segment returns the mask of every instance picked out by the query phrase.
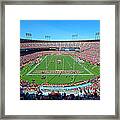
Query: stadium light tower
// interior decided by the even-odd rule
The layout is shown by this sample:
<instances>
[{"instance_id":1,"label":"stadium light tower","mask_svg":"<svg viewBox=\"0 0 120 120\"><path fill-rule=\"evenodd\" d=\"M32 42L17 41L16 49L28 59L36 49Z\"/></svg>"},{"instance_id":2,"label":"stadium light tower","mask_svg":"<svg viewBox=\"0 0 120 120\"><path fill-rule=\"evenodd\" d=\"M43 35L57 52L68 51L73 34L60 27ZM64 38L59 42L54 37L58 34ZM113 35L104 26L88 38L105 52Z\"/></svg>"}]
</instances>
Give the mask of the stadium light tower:
<instances>
[{"instance_id":1,"label":"stadium light tower","mask_svg":"<svg viewBox=\"0 0 120 120\"><path fill-rule=\"evenodd\" d=\"M75 39L77 39L78 35L79 34L75 34Z\"/></svg>"},{"instance_id":2,"label":"stadium light tower","mask_svg":"<svg viewBox=\"0 0 120 120\"><path fill-rule=\"evenodd\" d=\"M26 33L25 35L27 39L32 39L32 34L30 33Z\"/></svg>"},{"instance_id":3,"label":"stadium light tower","mask_svg":"<svg viewBox=\"0 0 120 120\"><path fill-rule=\"evenodd\" d=\"M95 40L99 40L100 38L100 34L101 33L97 32L95 34Z\"/></svg>"},{"instance_id":4,"label":"stadium light tower","mask_svg":"<svg viewBox=\"0 0 120 120\"><path fill-rule=\"evenodd\" d=\"M72 39L78 39L78 34L73 34L72 37Z\"/></svg>"},{"instance_id":5,"label":"stadium light tower","mask_svg":"<svg viewBox=\"0 0 120 120\"><path fill-rule=\"evenodd\" d=\"M75 37L74 33L72 36L72 39L76 38Z\"/></svg>"},{"instance_id":6,"label":"stadium light tower","mask_svg":"<svg viewBox=\"0 0 120 120\"><path fill-rule=\"evenodd\" d=\"M32 41L32 35L33 34L29 33L30 38Z\"/></svg>"},{"instance_id":7,"label":"stadium light tower","mask_svg":"<svg viewBox=\"0 0 120 120\"><path fill-rule=\"evenodd\" d=\"M97 31L95 34L95 40L97 40Z\"/></svg>"},{"instance_id":8,"label":"stadium light tower","mask_svg":"<svg viewBox=\"0 0 120 120\"><path fill-rule=\"evenodd\" d=\"M45 35L45 39L47 39L47 35Z\"/></svg>"},{"instance_id":9,"label":"stadium light tower","mask_svg":"<svg viewBox=\"0 0 120 120\"><path fill-rule=\"evenodd\" d=\"M100 39L100 32L98 32L98 39Z\"/></svg>"},{"instance_id":10,"label":"stadium light tower","mask_svg":"<svg viewBox=\"0 0 120 120\"><path fill-rule=\"evenodd\" d=\"M48 37L50 41L51 36L48 36Z\"/></svg>"},{"instance_id":11,"label":"stadium light tower","mask_svg":"<svg viewBox=\"0 0 120 120\"><path fill-rule=\"evenodd\" d=\"M50 40L51 36L45 35L45 39Z\"/></svg>"},{"instance_id":12,"label":"stadium light tower","mask_svg":"<svg viewBox=\"0 0 120 120\"><path fill-rule=\"evenodd\" d=\"M95 34L95 40L99 40L100 38L100 34L101 33L97 32Z\"/></svg>"},{"instance_id":13,"label":"stadium light tower","mask_svg":"<svg viewBox=\"0 0 120 120\"><path fill-rule=\"evenodd\" d=\"M26 39L28 37L28 33L26 33L25 35Z\"/></svg>"},{"instance_id":14,"label":"stadium light tower","mask_svg":"<svg viewBox=\"0 0 120 120\"><path fill-rule=\"evenodd\" d=\"M80 34L78 32L77 37L77 39L81 39L79 38L80 36Z\"/></svg>"},{"instance_id":15,"label":"stadium light tower","mask_svg":"<svg viewBox=\"0 0 120 120\"><path fill-rule=\"evenodd\" d=\"M72 38L73 40L73 36L72 34Z\"/></svg>"}]
</instances>

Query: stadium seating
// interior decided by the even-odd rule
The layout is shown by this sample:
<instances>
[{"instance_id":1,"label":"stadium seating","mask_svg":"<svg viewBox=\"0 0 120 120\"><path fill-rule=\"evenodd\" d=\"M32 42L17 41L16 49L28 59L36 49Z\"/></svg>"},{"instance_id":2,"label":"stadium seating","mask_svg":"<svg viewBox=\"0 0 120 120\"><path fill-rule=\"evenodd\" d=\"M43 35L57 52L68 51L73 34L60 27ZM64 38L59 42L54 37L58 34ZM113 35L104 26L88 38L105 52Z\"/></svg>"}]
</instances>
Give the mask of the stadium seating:
<instances>
[{"instance_id":1,"label":"stadium seating","mask_svg":"<svg viewBox=\"0 0 120 120\"><path fill-rule=\"evenodd\" d=\"M33 49L31 48L37 49L35 48L40 48L40 51L35 52L30 54L21 55L20 58L20 68L22 69L26 64L31 63L35 63L37 58L47 55L56 54L61 54L75 56L79 59L82 60L90 62L91 64L100 65L100 41L83 41L65 42L60 42L36 41L32 42L34 41L24 42L26 41L20 43L21 50L22 49ZM97 76L96 78L85 81L79 82L78 83L70 84L70 86L76 86L80 84L91 83L91 85L83 87L80 87L76 89L64 90L65 91L45 90L40 90L40 84L36 84L34 81L30 82L28 81L30 80L20 80L20 99L23 100L100 100L100 76ZM56 85L42 84L42 86L59 86L64 87L69 85L66 84L60 84ZM64 51L66 50L61 48L75 48L73 51ZM43 48L49 48L50 50L46 50ZM75 51L76 48L79 49L79 51ZM52 49L52 51L51 48L55 48L55 50Z\"/></svg>"},{"instance_id":2,"label":"stadium seating","mask_svg":"<svg viewBox=\"0 0 120 120\"><path fill-rule=\"evenodd\" d=\"M76 92L79 94L71 94L72 89L70 90L66 90L66 92L54 91L52 91L45 95L44 92L46 93L46 91L42 91L38 88L41 86L34 83L30 83L27 81L20 81L20 99L23 100L100 100L100 79L98 78L93 79L88 81L93 83L93 84L89 86L84 87L76 89L74 89L74 93Z\"/></svg>"}]
</instances>

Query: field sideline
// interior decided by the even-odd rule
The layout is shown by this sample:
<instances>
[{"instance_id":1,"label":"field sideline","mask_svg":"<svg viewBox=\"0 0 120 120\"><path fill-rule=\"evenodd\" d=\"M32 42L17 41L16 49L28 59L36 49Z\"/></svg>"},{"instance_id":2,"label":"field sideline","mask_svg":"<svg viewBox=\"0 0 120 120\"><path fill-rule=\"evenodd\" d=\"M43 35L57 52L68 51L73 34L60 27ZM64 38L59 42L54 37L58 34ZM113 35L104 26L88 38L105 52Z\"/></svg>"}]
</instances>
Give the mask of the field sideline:
<instances>
[{"instance_id":1,"label":"field sideline","mask_svg":"<svg viewBox=\"0 0 120 120\"><path fill-rule=\"evenodd\" d=\"M41 84L46 84L44 83L53 84L70 84L76 82L78 82L91 79L95 77L100 75L100 66L90 64L89 62L82 61L78 61L78 59L74 57L69 55L64 55L60 54L58 55L50 55L44 56L40 58L39 57L39 62L35 64L36 63L32 63L27 65L23 68L22 67L20 75L21 79L22 80L27 80L31 82L32 82L34 79L36 83ZM62 73L56 72L57 71L62 71ZM76 73L74 72L72 71L76 71ZM44 79L43 77L44 75Z\"/></svg>"}]
</instances>

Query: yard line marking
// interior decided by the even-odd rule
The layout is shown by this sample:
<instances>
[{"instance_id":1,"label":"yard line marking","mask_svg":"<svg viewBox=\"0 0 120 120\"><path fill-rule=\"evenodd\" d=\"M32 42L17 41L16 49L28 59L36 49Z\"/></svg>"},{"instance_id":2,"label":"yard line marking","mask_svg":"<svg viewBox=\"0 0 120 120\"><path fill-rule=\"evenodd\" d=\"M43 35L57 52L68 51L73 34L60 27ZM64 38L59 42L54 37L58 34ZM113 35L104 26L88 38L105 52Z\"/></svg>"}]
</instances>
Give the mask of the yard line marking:
<instances>
[{"instance_id":1,"label":"yard line marking","mask_svg":"<svg viewBox=\"0 0 120 120\"><path fill-rule=\"evenodd\" d=\"M64 56L63 58L63 71L64 69Z\"/></svg>"},{"instance_id":2,"label":"yard line marking","mask_svg":"<svg viewBox=\"0 0 120 120\"><path fill-rule=\"evenodd\" d=\"M26 75L29 75L37 66L43 62L43 60L48 56L45 56L42 60L41 62L40 62L31 69Z\"/></svg>"},{"instance_id":3,"label":"yard line marking","mask_svg":"<svg viewBox=\"0 0 120 120\"><path fill-rule=\"evenodd\" d=\"M56 54L55 57L55 70L57 70L57 65Z\"/></svg>"},{"instance_id":4,"label":"yard line marking","mask_svg":"<svg viewBox=\"0 0 120 120\"><path fill-rule=\"evenodd\" d=\"M69 64L70 68L73 68L71 69L75 70L75 61L74 60L72 61L74 62L72 66L70 62L66 62ZM75 80L75 75L74 73L73 76L74 79L72 80ZM69 56L68 55L68 57L69 57Z\"/></svg>"},{"instance_id":5,"label":"yard line marking","mask_svg":"<svg viewBox=\"0 0 120 120\"><path fill-rule=\"evenodd\" d=\"M44 61L47 56L45 56L42 60L41 62L40 62L31 69L26 75L60 75L58 74L33 74L35 73L31 74L30 74L36 67ZM86 71L90 73L91 74L60 74L63 75L95 75L91 72L81 64L78 62L79 65L83 67ZM71 68L71 66L70 62L67 62L67 63ZM70 57L75 61L73 57L69 55L69 57ZM52 57L50 60L51 62ZM66 59L64 58L63 58L64 60ZM65 63L64 62L64 64L65 64Z\"/></svg>"},{"instance_id":6,"label":"yard line marking","mask_svg":"<svg viewBox=\"0 0 120 120\"><path fill-rule=\"evenodd\" d=\"M50 59L50 61L48 58L48 61L46 57L47 64L47 68L49 68L50 62L52 61L53 57L53 55ZM48 54L47 57L49 56Z\"/></svg>"},{"instance_id":7,"label":"yard line marking","mask_svg":"<svg viewBox=\"0 0 120 120\"><path fill-rule=\"evenodd\" d=\"M78 64L82 66L86 71L93 75L94 75L94 74L81 64L78 62ZM75 59L71 56L69 56L73 59Z\"/></svg>"},{"instance_id":8,"label":"yard line marking","mask_svg":"<svg viewBox=\"0 0 120 120\"><path fill-rule=\"evenodd\" d=\"M84 67L85 70L89 72L89 73L95 75L93 73L86 68Z\"/></svg>"},{"instance_id":9,"label":"yard line marking","mask_svg":"<svg viewBox=\"0 0 120 120\"><path fill-rule=\"evenodd\" d=\"M31 75L56 75L61 76L59 75L64 75L68 76L69 75L73 76L74 75L82 76L83 75L83 76L86 75L92 75L94 74L28 74Z\"/></svg>"},{"instance_id":10,"label":"yard line marking","mask_svg":"<svg viewBox=\"0 0 120 120\"><path fill-rule=\"evenodd\" d=\"M70 61L66 62L70 67L71 68L73 68L71 64L68 62ZM65 57L64 56L64 58L65 58Z\"/></svg>"},{"instance_id":11,"label":"yard line marking","mask_svg":"<svg viewBox=\"0 0 120 120\"><path fill-rule=\"evenodd\" d=\"M98 66L93 66L92 69L96 68Z\"/></svg>"}]
</instances>

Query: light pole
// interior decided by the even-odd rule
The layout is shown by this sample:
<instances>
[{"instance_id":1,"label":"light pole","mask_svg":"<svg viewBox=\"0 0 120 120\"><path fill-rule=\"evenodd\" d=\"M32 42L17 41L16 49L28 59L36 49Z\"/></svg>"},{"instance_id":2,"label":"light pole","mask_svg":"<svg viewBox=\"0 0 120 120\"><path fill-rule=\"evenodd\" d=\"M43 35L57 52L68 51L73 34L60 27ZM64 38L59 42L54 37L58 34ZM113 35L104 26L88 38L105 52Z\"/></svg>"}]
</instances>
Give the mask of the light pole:
<instances>
[{"instance_id":1,"label":"light pole","mask_svg":"<svg viewBox=\"0 0 120 120\"><path fill-rule=\"evenodd\" d=\"M50 40L51 36L45 35L45 39L48 40Z\"/></svg>"},{"instance_id":2,"label":"light pole","mask_svg":"<svg viewBox=\"0 0 120 120\"><path fill-rule=\"evenodd\" d=\"M100 39L100 32L98 32L98 39Z\"/></svg>"},{"instance_id":3,"label":"light pole","mask_svg":"<svg viewBox=\"0 0 120 120\"><path fill-rule=\"evenodd\" d=\"M30 33L26 33L25 36L27 39L32 39L32 34Z\"/></svg>"}]
</instances>

